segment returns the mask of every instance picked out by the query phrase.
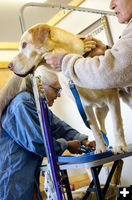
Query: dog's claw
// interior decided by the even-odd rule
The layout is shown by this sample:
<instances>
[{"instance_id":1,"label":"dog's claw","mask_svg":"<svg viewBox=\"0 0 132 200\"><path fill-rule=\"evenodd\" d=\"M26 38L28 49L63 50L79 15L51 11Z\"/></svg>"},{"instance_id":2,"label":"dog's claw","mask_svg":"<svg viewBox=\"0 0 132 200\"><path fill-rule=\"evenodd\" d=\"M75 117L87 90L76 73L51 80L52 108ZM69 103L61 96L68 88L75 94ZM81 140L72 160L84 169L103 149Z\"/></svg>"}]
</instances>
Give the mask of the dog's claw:
<instances>
[{"instance_id":1,"label":"dog's claw","mask_svg":"<svg viewBox=\"0 0 132 200\"><path fill-rule=\"evenodd\" d=\"M120 145L113 148L113 153L116 154L120 153L124 153L128 151L126 146L125 145L123 146L124 145Z\"/></svg>"},{"instance_id":2,"label":"dog's claw","mask_svg":"<svg viewBox=\"0 0 132 200\"><path fill-rule=\"evenodd\" d=\"M106 149L106 145L96 145L96 151L94 152L99 153L101 153L106 152L107 148Z\"/></svg>"}]
</instances>

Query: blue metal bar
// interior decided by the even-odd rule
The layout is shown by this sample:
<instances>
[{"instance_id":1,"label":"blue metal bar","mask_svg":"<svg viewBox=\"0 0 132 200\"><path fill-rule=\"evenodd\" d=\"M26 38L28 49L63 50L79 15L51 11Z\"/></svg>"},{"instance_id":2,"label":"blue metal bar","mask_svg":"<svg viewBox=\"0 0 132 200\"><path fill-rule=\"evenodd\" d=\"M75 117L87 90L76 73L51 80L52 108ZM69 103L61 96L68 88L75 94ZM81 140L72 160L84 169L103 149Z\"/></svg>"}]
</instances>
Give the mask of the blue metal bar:
<instances>
[{"instance_id":1,"label":"blue metal bar","mask_svg":"<svg viewBox=\"0 0 132 200\"><path fill-rule=\"evenodd\" d=\"M44 134L43 136L46 142L46 147L44 148L47 148L48 156L51 168L51 172L52 172L53 179L55 186L58 199L58 200L62 200L63 199L62 197L61 188L59 182L60 184L60 179L59 168L57 164L57 161L54 148L52 134L52 130L51 130L49 117L47 104L45 103L43 98L40 97L39 99L41 112L42 122L42 124L45 136Z\"/></svg>"}]
</instances>

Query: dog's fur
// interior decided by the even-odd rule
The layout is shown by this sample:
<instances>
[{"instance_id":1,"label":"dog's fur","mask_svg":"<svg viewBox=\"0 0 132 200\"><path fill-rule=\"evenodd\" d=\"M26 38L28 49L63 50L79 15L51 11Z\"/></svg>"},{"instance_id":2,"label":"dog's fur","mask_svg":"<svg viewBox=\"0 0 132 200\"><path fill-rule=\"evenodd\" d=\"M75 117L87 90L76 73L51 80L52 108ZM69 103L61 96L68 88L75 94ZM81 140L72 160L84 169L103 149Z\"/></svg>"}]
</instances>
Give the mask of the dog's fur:
<instances>
[{"instance_id":1,"label":"dog's fur","mask_svg":"<svg viewBox=\"0 0 132 200\"><path fill-rule=\"evenodd\" d=\"M47 52L62 52L75 53L83 55L84 53L84 43L79 37L59 28L51 26L44 24L37 24L26 31L23 35L20 42L19 52L17 56L13 59L9 66L10 69L16 74L11 78L9 82L2 91L1 95L2 99L0 100L1 110L2 111L9 101L22 89L21 84L23 82L21 77L17 77L16 75L22 76L28 73L43 60L43 55ZM106 151L106 147L100 129L106 133L104 122L109 109L112 115L114 134L115 144L114 151L115 153L119 152L123 152L127 151L126 144L124 137L124 133L122 124L122 120L120 110L120 106L118 89L93 90L77 87L79 94L80 94L83 105L86 112L91 129L93 132L96 142L96 151L97 153ZM93 106L96 106L96 116L95 115L93 110ZM8 94L9 99L7 96L7 88L10 89L10 95ZM46 64L47 63L43 63L44 67L49 68L51 67ZM97 116L98 121L100 125L99 129L96 119ZM4 98L7 101L3 103ZM15 84L15 89L13 88Z\"/></svg>"}]
</instances>

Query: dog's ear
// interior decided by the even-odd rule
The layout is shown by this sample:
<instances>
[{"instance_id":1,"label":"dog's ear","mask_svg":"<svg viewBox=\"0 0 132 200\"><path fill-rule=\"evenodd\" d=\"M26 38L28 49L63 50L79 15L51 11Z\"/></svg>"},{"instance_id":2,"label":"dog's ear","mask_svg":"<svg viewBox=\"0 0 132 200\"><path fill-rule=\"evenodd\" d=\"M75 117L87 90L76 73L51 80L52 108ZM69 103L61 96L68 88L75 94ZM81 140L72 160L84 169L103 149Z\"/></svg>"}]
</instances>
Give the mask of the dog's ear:
<instances>
[{"instance_id":1,"label":"dog's ear","mask_svg":"<svg viewBox=\"0 0 132 200\"><path fill-rule=\"evenodd\" d=\"M48 36L50 32L50 27L46 24L37 24L39 25L35 26L30 29L29 28L29 33L33 34L32 35L32 39L33 43L35 46L35 48L39 48L45 44L47 39L48 39Z\"/></svg>"}]
</instances>

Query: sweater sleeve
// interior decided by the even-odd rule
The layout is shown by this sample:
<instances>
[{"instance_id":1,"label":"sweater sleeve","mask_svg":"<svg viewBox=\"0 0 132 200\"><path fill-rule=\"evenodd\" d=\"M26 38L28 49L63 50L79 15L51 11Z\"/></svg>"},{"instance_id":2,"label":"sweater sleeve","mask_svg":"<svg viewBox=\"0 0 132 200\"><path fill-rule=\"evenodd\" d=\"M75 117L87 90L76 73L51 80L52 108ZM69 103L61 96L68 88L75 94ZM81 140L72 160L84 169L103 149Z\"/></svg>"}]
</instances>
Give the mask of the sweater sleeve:
<instances>
[{"instance_id":1,"label":"sweater sleeve","mask_svg":"<svg viewBox=\"0 0 132 200\"><path fill-rule=\"evenodd\" d=\"M132 32L132 19L131 22L128 24L121 37L111 49L106 50L105 55L101 56L96 56L92 58L88 57L89 58L83 58L82 56L74 54L68 54L63 57L61 68L62 66L62 71L64 74L66 76L76 84L81 87L87 88L90 89L99 89L114 88L132 86Z\"/></svg>"}]
</instances>

